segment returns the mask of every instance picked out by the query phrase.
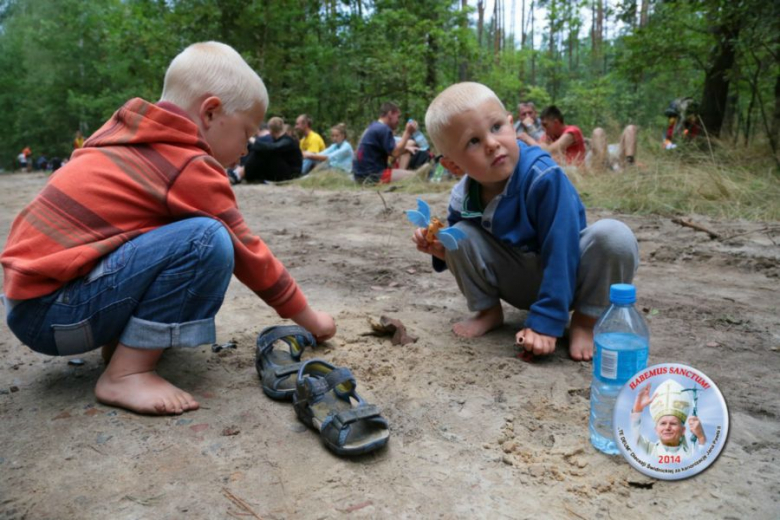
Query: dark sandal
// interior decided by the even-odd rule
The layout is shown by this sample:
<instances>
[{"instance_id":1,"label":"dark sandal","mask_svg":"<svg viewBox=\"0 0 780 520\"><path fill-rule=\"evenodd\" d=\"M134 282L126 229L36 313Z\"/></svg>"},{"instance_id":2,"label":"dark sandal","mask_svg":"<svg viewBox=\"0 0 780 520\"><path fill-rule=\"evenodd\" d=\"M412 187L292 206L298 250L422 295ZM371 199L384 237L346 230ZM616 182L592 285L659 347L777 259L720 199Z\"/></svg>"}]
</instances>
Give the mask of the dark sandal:
<instances>
[{"instance_id":1,"label":"dark sandal","mask_svg":"<svg viewBox=\"0 0 780 520\"><path fill-rule=\"evenodd\" d=\"M298 374L293 402L296 413L299 419L309 426L320 431L320 436L327 447L338 455L356 455L366 453L380 448L387 444L389 437L388 422L381 416L379 407L367 403L355 392L356 382L350 370L342 367L338 368L322 360L315 359L302 363Z\"/></svg>"},{"instance_id":2,"label":"dark sandal","mask_svg":"<svg viewBox=\"0 0 780 520\"><path fill-rule=\"evenodd\" d=\"M316 341L310 332L302 327L295 325L290 326L275 326L264 329L257 337L256 368L259 375L264 393L273 399L282 400L291 400L294 393L297 375L301 365L300 360L303 351L306 346L316 346ZM281 348L275 349L274 345L278 340L286 343L289 349Z\"/></svg>"}]
</instances>

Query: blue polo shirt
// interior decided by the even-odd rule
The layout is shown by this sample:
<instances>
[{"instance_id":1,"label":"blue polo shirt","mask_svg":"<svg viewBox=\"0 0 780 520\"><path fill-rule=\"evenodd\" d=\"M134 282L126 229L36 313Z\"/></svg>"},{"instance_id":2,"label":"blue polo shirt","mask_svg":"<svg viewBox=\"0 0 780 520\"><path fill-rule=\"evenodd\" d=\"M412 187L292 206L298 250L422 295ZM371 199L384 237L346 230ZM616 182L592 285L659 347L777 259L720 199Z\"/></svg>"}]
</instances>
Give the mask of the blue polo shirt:
<instances>
[{"instance_id":1,"label":"blue polo shirt","mask_svg":"<svg viewBox=\"0 0 780 520\"><path fill-rule=\"evenodd\" d=\"M379 179L383 171L388 168L388 159L390 155L395 148L396 144L392 131L388 125L378 121L372 122L364 133L359 143L355 159L353 165L353 172L356 180L364 180L369 177Z\"/></svg>"}]
</instances>

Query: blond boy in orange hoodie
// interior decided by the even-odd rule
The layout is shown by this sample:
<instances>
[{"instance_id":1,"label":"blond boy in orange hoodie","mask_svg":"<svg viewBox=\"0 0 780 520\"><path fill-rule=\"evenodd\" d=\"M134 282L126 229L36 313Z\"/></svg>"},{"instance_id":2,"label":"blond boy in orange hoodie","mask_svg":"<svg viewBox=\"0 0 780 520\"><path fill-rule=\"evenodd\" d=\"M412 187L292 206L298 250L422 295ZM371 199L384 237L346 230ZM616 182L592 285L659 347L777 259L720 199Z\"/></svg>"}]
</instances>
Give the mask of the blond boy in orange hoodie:
<instances>
[{"instance_id":1,"label":"blond boy in orange hoodie","mask_svg":"<svg viewBox=\"0 0 780 520\"><path fill-rule=\"evenodd\" d=\"M156 365L165 348L192 347L215 341L214 319L233 273L284 318L290 318L322 341L336 334L332 316L312 310L293 278L260 238L251 233L238 209L224 168L236 163L246 151L246 143L263 120L269 101L264 83L233 48L217 42L193 44L173 59L166 73L162 97L156 105L137 98L126 102L72 157L15 220L2 256L7 323L16 336L33 350L50 355L76 355L104 345L115 345L107 366L94 388L98 401L146 414L177 414L199 408L194 397L155 374Z\"/></svg>"}]
</instances>

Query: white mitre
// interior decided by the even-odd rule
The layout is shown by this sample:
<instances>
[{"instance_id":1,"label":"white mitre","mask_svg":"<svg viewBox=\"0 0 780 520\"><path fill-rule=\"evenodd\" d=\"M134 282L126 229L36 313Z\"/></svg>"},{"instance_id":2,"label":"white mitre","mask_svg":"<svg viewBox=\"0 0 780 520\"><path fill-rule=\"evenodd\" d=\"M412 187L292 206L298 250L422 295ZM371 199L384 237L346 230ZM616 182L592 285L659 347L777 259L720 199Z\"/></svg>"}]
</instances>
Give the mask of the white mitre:
<instances>
[{"instance_id":1,"label":"white mitre","mask_svg":"<svg viewBox=\"0 0 780 520\"><path fill-rule=\"evenodd\" d=\"M684 425L692 407L692 401L688 392L683 392L684 388L681 384L671 379L668 379L658 387L654 393L655 397L650 405L650 413L653 420L656 424L661 417L671 415L676 416Z\"/></svg>"}]
</instances>

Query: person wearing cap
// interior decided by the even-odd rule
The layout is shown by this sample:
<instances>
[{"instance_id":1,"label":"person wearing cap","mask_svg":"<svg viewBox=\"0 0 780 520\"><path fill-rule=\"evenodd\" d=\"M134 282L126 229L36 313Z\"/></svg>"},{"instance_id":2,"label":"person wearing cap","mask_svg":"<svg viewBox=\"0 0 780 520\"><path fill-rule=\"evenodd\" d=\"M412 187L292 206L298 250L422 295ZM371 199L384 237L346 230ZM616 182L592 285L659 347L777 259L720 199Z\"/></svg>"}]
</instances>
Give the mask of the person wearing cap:
<instances>
[{"instance_id":1,"label":"person wearing cap","mask_svg":"<svg viewBox=\"0 0 780 520\"><path fill-rule=\"evenodd\" d=\"M632 434L638 447L650 456L679 455L681 459L700 454L707 441L700 419L695 416L689 416L693 404L690 397L681 384L669 378L661 384L651 396L651 383L646 384L637 395L631 415L631 422ZM655 430L659 440L653 444L641 434L641 416L644 409L649 406L650 414L655 424ZM691 433L696 437L696 441L691 446L685 438L686 420Z\"/></svg>"}]
</instances>

